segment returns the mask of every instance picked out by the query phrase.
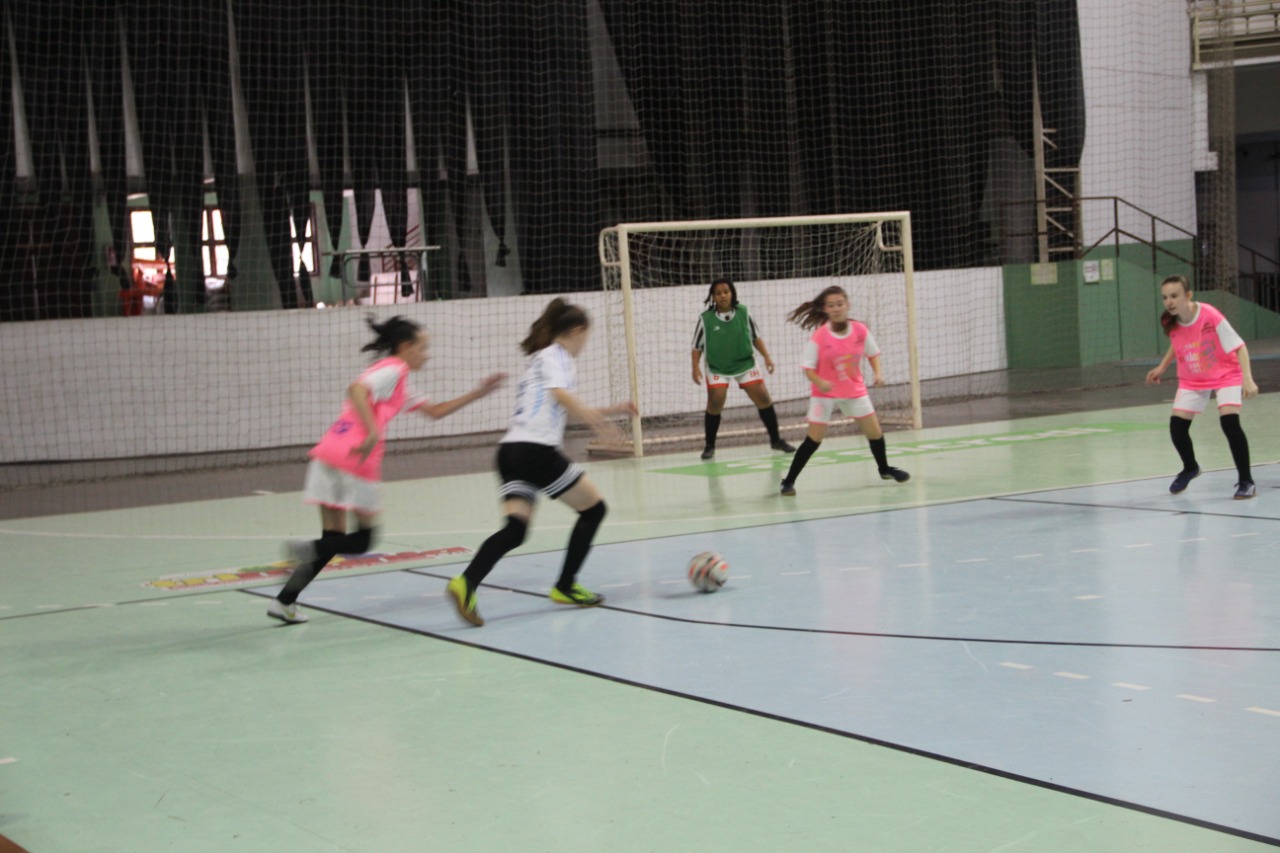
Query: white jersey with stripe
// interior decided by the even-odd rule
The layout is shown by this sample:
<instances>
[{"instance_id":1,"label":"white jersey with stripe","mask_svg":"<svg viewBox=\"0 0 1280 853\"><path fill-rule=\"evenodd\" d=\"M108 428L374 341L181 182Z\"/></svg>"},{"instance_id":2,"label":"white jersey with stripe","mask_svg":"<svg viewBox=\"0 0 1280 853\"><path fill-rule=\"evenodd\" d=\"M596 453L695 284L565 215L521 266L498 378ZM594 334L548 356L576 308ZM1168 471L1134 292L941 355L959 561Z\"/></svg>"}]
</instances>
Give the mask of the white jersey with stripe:
<instances>
[{"instance_id":1,"label":"white jersey with stripe","mask_svg":"<svg viewBox=\"0 0 1280 853\"><path fill-rule=\"evenodd\" d=\"M516 408L507 431L499 443L527 442L556 447L562 447L568 412L556 400L550 391L559 388L576 393L576 366L573 356L560 344L554 343L532 355L519 384Z\"/></svg>"}]
</instances>

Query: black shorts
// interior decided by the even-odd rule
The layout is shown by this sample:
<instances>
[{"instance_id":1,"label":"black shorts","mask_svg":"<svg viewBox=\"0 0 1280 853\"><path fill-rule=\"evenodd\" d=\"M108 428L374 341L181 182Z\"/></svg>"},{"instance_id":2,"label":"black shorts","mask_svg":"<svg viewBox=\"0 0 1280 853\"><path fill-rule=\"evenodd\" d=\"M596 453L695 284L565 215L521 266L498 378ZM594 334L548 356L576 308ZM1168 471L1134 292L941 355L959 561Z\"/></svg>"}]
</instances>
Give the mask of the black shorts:
<instances>
[{"instance_id":1,"label":"black shorts","mask_svg":"<svg viewBox=\"0 0 1280 853\"><path fill-rule=\"evenodd\" d=\"M536 504L539 490L554 500L570 489L586 474L583 468L563 455L558 448L540 444L523 442L501 443L497 453L497 471L501 480L500 495L503 500L510 498L521 498Z\"/></svg>"}]
</instances>

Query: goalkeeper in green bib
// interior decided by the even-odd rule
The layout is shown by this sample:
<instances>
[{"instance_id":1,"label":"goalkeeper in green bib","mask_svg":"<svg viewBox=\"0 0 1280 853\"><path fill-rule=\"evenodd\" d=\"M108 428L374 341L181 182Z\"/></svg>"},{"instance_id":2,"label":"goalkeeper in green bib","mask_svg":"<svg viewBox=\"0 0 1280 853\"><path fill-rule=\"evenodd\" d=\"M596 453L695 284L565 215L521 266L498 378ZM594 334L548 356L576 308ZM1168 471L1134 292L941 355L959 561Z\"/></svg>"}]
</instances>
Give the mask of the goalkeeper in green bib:
<instances>
[{"instance_id":1,"label":"goalkeeper in green bib","mask_svg":"<svg viewBox=\"0 0 1280 853\"><path fill-rule=\"evenodd\" d=\"M704 423L706 444L700 458L707 460L714 458L717 435L731 380L739 385L755 405L768 432L771 449L789 453L796 449L781 438L776 411L764 382L764 377L756 362L754 351L758 349L768 373L773 373L775 366L746 306L739 303L734 283L726 278L717 278L711 285L705 302L707 309L699 318L692 346L692 377L695 384L702 384L704 379L700 363L705 352L707 405Z\"/></svg>"}]
</instances>

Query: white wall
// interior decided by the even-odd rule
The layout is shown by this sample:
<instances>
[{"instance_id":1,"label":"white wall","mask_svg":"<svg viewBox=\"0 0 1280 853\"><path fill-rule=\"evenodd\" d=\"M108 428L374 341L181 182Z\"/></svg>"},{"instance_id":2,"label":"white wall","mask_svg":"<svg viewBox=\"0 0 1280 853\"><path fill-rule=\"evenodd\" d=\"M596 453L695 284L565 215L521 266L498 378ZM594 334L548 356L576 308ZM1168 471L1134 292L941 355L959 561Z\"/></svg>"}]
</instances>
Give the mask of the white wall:
<instances>
[{"instance_id":1,"label":"white wall","mask_svg":"<svg viewBox=\"0 0 1280 853\"><path fill-rule=\"evenodd\" d=\"M1086 141L1080 170L1084 196L1117 196L1189 231L1196 231L1193 157L1197 146L1205 147L1196 135L1197 124L1193 105L1189 26L1186 4L1177 0L1080 0L1079 11L1087 118ZM1092 244L1113 226L1111 210L1094 205L1085 211L1086 244ZM1131 231L1139 220L1125 224ZM1161 234L1161 239L1177 235Z\"/></svg>"},{"instance_id":2,"label":"white wall","mask_svg":"<svg viewBox=\"0 0 1280 853\"><path fill-rule=\"evenodd\" d=\"M0 458L7 462L134 457L304 445L314 442L337 414L346 388L370 358L358 350L372 337L364 323L368 309L272 311L7 324L0 342L3 363ZM412 380L414 387L441 401L462 393L491 371L514 373L506 388L441 422L406 415L391 423L391 439L502 430L513 405L515 381L525 362L517 344L551 296L520 296L387 306L375 309L382 318L398 312L414 318L432 333L431 361ZM922 375L927 378L999 369L1005 366L1001 272L998 268L917 274L917 294ZM690 341L706 288L669 288L640 294L638 334L645 415L702 410L706 397L690 378ZM781 283L743 283L739 291L756 316L779 369L769 384L777 400L808 395L797 364L805 333L783 322L784 313L820 291L825 281L793 281ZM626 384L610 389L609 352L624 341L610 333L605 293L576 293L568 296L597 318L593 340L579 361L580 394L590 403L602 405L627 397ZM905 374L900 298L849 284L856 317L867 320L883 346L885 374L891 381Z\"/></svg>"}]
</instances>

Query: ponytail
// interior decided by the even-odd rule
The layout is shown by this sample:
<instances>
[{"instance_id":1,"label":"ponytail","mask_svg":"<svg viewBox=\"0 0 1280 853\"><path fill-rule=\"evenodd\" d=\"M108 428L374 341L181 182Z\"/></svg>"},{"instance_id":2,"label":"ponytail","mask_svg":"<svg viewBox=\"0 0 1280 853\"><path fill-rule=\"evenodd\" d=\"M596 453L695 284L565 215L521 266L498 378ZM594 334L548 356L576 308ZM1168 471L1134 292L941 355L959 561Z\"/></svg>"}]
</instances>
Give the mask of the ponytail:
<instances>
[{"instance_id":1,"label":"ponytail","mask_svg":"<svg viewBox=\"0 0 1280 853\"><path fill-rule=\"evenodd\" d=\"M558 297L551 301L536 321L530 326L527 336L521 343L521 348L526 355L532 355L553 343L559 336L579 327L588 327L590 322L586 312L578 306L567 302L562 298Z\"/></svg>"},{"instance_id":2,"label":"ponytail","mask_svg":"<svg viewBox=\"0 0 1280 853\"><path fill-rule=\"evenodd\" d=\"M839 294L848 299L847 293L839 286L833 285L826 288L813 299L802 304L790 313L787 318L789 322L792 322L807 330L818 327L828 319L825 310L825 301L828 296Z\"/></svg>"},{"instance_id":3,"label":"ponytail","mask_svg":"<svg viewBox=\"0 0 1280 853\"><path fill-rule=\"evenodd\" d=\"M375 315L370 315L367 319L367 323L376 336L375 340L361 348L361 352L373 352L388 355L395 355L400 346L415 342L422 328L416 323L400 315L393 316L381 324L375 322Z\"/></svg>"}]
</instances>

